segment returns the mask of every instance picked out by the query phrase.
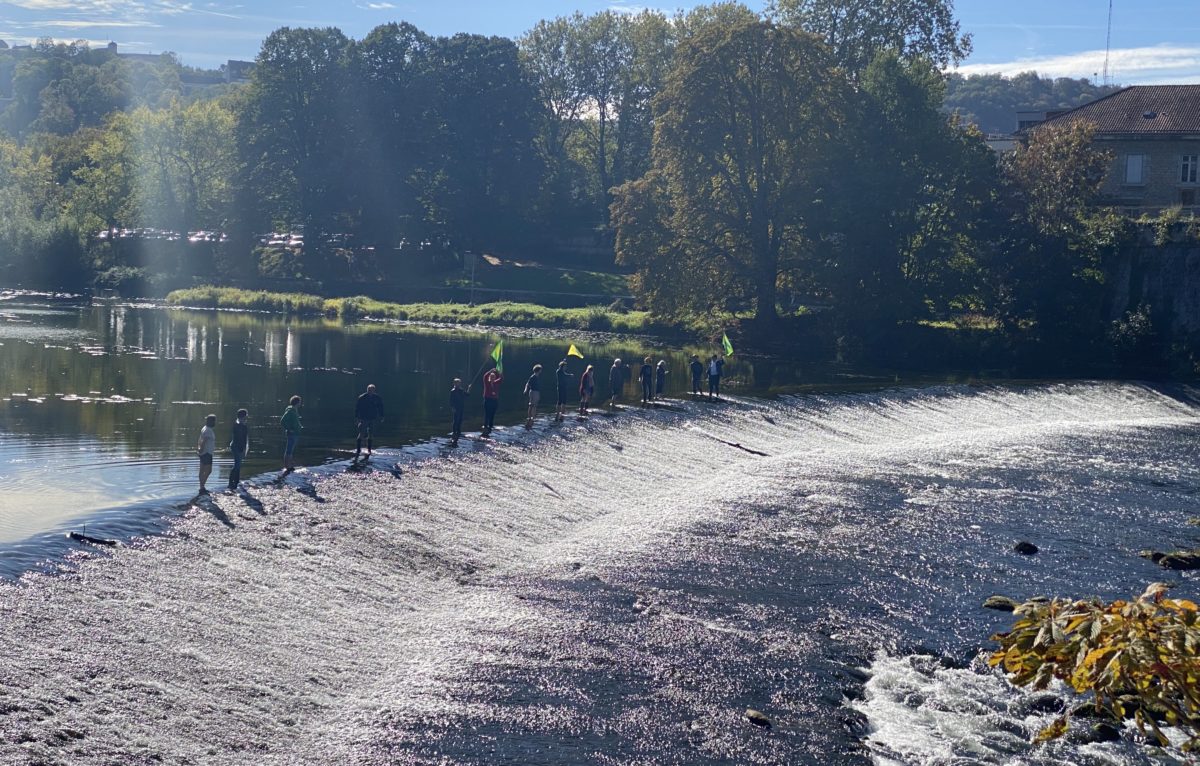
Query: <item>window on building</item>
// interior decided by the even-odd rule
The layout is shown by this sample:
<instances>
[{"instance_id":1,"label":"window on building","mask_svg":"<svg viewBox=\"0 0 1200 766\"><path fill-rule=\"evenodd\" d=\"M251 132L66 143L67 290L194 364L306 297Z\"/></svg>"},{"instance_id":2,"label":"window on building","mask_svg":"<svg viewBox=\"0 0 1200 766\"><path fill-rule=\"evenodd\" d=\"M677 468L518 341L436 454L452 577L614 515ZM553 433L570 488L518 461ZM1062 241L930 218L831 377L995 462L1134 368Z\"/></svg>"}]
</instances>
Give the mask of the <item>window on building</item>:
<instances>
[{"instance_id":1,"label":"window on building","mask_svg":"<svg viewBox=\"0 0 1200 766\"><path fill-rule=\"evenodd\" d=\"M1187 184L1192 184L1197 183L1197 177L1198 155L1183 155L1181 165L1181 182Z\"/></svg>"},{"instance_id":2,"label":"window on building","mask_svg":"<svg viewBox=\"0 0 1200 766\"><path fill-rule=\"evenodd\" d=\"M1194 207L1196 204L1196 189L1183 189L1181 192L1181 206L1186 207Z\"/></svg>"},{"instance_id":3,"label":"window on building","mask_svg":"<svg viewBox=\"0 0 1200 766\"><path fill-rule=\"evenodd\" d=\"M1135 185L1143 184L1145 179L1148 156L1137 154L1126 155L1125 174L1125 183Z\"/></svg>"}]
</instances>

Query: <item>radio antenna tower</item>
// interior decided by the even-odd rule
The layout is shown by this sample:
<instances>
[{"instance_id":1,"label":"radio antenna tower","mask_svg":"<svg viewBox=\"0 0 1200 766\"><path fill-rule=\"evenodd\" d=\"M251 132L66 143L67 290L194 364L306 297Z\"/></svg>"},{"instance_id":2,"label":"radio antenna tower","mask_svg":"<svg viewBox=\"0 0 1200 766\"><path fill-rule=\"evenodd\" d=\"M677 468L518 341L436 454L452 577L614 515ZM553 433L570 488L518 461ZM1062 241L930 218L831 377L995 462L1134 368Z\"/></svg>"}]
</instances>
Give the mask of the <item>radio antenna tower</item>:
<instances>
[{"instance_id":1,"label":"radio antenna tower","mask_svg":"<svg viewBox=\"0 0 1200 766\"><path fill-rule=\"evenodd\" d=\"M1102 82L1104 86L1111 86L1110 67L1111 40L1112 30L1113 6L1113 0L1109 0L1108 17L1105 58L1103 69Z\"/></svg>"}]
</instances>

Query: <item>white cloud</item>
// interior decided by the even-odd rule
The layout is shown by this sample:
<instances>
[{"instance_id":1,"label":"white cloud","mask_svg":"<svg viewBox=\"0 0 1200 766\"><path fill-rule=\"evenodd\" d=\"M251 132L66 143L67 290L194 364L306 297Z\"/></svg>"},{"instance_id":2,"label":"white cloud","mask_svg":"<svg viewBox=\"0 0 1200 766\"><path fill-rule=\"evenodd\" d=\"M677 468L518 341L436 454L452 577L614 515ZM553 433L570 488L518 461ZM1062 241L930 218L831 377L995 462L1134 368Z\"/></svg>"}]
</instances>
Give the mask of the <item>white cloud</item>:
<instances>
[{"instance_id":1,"label":"white cloud","mask_svg":"<svg viewBox=\"0 0 1200 766\"><path fill-rule=\"evenodd\" d=\"M35 22L9 22L14 28L41 28L46 27L68 29L99 28L143 28L147 27L156 28L162 26L154 22L133 20L46 20Z\"/></svg>"},{"instance_id":2,"label":"white cloud","mask_svg":"<svg viewBox=\"0 0 1200 766\"><path fill-rule=\"evenodd\" d=\"M1116 49L1109 54L1109 70L1111 79L1116 83L1135 84L1200 83L1200 46L1169 45ZM996 73L1011 76L1022 72L1035 71L1044 76L1059 77L1096 77L1104 70L1105 50L1092 50L1070 54L1025 58L995 63L972 63L958 67L957 72L964 75Z\"/></svg>"},{"instance_id":3,"label":"white cloud","mask_svg":"<svg viewBox=\"0 0 1200 766\"><path fill-rule=\"evenodd\" d=\"M378 11L396 9L395 5L389 2L372 2L355 6L361 10ZM297 6L298 8L302 8L302 6Z\"/></svg>"}]
</instances>

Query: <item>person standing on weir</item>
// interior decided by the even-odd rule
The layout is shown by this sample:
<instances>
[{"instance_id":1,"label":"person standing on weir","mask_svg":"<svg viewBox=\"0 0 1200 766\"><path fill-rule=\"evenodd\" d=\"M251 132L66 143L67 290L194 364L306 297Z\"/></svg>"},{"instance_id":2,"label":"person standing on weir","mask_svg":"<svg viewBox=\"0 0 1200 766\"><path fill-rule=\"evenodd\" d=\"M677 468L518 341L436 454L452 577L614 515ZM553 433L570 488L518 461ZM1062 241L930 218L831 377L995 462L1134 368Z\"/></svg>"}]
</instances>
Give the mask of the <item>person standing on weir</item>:
<instances>
[{"instance_id":1,"label":"person standing on weir","mask_svg":"<svg viewBox=\"0 0 1200 766\"><path fill-rule=\"evenodd\" d=\"M656 365L655 374L655 398L662 398L665 391L665 384L666 376L670 371L666 368L666 359L660 359Z\"/></svg>"},{"instance_id":2,"label":"person standing on weir","mask_svg":"<svg viewBox=\"0 0 1200 766\"><path fill-rule=\"evenodd\" d=\"M452 386L449 397L453 416L452 425L452 437L455 442L462 436L462 426L467 396L467 391L462 388L462 379L456 378L452 381Z\"/></svg>"},{"instance_id":3,"label":"person standing on weir","mask_svg":"<svg viewBox=\"0 0 1200 766\"><path fill-rule=\"evenodd\" d=\"M609 372L609 380L611 392L609 407L614 407L619 399L623 390L625 381L624 374L624 367L620 358L616 358Z\"/></svg>"},{"instance_id":4,"label":"person standing on weir","mask_svg":"<svg viewBox=\"0 0 1200 766\"><path fill-rule=\"evenodd\" d=\"M702 380L705 366L699 359L698 355L693 354L689 365L692 381L692 394L698 396L702 396Z\"/></svg>"},{"instance_id":5,"label":"person standing on weir","mask_svg":"<svg viewBox=\"0 0 1200 766\"><path fill-rule=\"evenodd\" d=\"M232 428L232 437L229 445L233 458L233 467L228 478L228 488L231 492L236 491L240 482L241 469L243 461L248 454L249 442L249 431L247 423L248 413L246 409L239 409L236 414L236 419Z\"/></svg>"},{"instance_id":6,"label":"person standing on weir","mask_svg":"<svg viewBox=\"0 0 1200 766\"><path fill-rule=\"evenodd\" d=\"M503 380L503 375L497 367L493 366L483 377L483 392L484 414L483 436L487 436L494 428L494 423L499 404L499 395L500 385Z\"/></svg>"},{"instance_id":7,"label":"person standing on weir","mask_svg":"<svg viewBox=\"0 0 1200 766\"><path fill-rule=\"evenodd\" d=\"M210 414L206 418L197 443L197 453L199 457L199 495L205 495L209 494L206 483L213 470L213 460L216 447L215 427L217 420L216 415Z\"/></svg>"},{"instance_id":8,"label":"person standing on weir","mask_svg":"<svg viewBox=\"0 0 1200 766\"><path fill-rule=\"evenodd\" d=\"M355 409L357 432L355 460L360 457L364 439L366 443L368 460L370 458L373 448L373 432L384 415L384 407L382 398L376 393L376 388L375 384L370 384L364 393L357 398Z\"/></svg>"},{"instance_id":9,"label":"person standing on weir","mask_svg":"<svg viewBox=\"0 0 1200 766\"><path fill-rule=\"evenodd\" d=\"M290 398L289 404L280 419L280 424L285 432L285 446L283 459L285 474L293 471L295 466L294 461L294 454L298 441L299 434L302 429L302 425L299 410L302 404L302 399L299 395L295 395Z\"/></svg>"},{"instance_id":10,"label":"person standing on weir","mask_svg":"<svg viewBox=\"0 0 1200 766\"><path fill-rule=\"evenodd\" d=\"M638 381L642 384L642 404L648 404L653 400L654 370L651 357L648 356L644 358L644 362L640 369Z\"/></svg>"},{"instance_id":11,"label":"person standing on weir","mask_svg":"<svg viewBox=\"0 0 1200 766\"><path fill-rule=\"evenodd\" d=\"M720 382L724 361L714 354L711 358L708 368L709 386L709 397L719 400L720 396Z\"/></svg>"},{"instance_id":12,"label":"person standing on weir","mask_svg":"<svg viewBox=\"0 0 1200 766\"><path fill-rule=\"evenodd\" d=\"M527 416L526 427L531 428L535 419L538 405L540 401L540 376L542 369L542 364L535 364L532 369L532 373L525 386L524 392L528 398Z\"/></svg>"},{"instance_id":13,"label":"person standing on weir","mask_svg":"<svg viewBox=\"0 0 1200 766\"><path fill-rule=\"evenodd\" d=\"M568 360L564 359L559 363L556 372L557 400L556 419L561 421L564 417L567 404L568 393L570 390L570 379L576 377L567 371Z\"/></svg>"},{"instance_id":14,"label":"person standing on weir","mask_svg":"<svg viewBox=\"0 0 1200 766\"><path fill-rule=\"evenodd\" d=\"M580 402L579 409L579 415L586 417L588 414L588 408L595 390L594 373L594 366L589 364L581 376L580 380L579 389Z\"/></svg>"}]
</instances>

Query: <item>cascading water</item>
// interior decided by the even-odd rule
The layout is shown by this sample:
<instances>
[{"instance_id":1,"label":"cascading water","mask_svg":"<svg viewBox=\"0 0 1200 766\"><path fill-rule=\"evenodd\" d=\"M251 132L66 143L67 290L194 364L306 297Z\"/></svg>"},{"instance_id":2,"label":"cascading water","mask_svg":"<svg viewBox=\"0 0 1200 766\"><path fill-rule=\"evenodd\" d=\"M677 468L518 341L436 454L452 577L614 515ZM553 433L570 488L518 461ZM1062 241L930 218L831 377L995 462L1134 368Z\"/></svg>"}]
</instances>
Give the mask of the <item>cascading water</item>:
<instances>
[{"instance_id":1,"label":"cascading water","mask_svg":"<svg viewBox=\"0 0 1200 766\"><path fill-rule=\"evenodd\" d=\"M672 407L547 427L456 456L400 457L404 471L331 474L299 487L260 486L187 515L166 535L73 563L69 572L0 586L0 763L527 764L1143 763L1172 761L1129 742L1036 749L1029 744L1037 718L996 700L1005 683L964 666L1010 618L978 608L988 594L1128 597L1163 574L1135 551L1184 543L1200 482L1194 433L1199 412L1189 399L1134 384L1066 384L1021 388L947 388ZM1024 558L1009 551L1015 539L1035 540L1043 553ZM773 726L761 729L741 720L747 706L766 712ZM1178 592L1196 590L1185 576Z\"/></svg>"}]
</instances>

